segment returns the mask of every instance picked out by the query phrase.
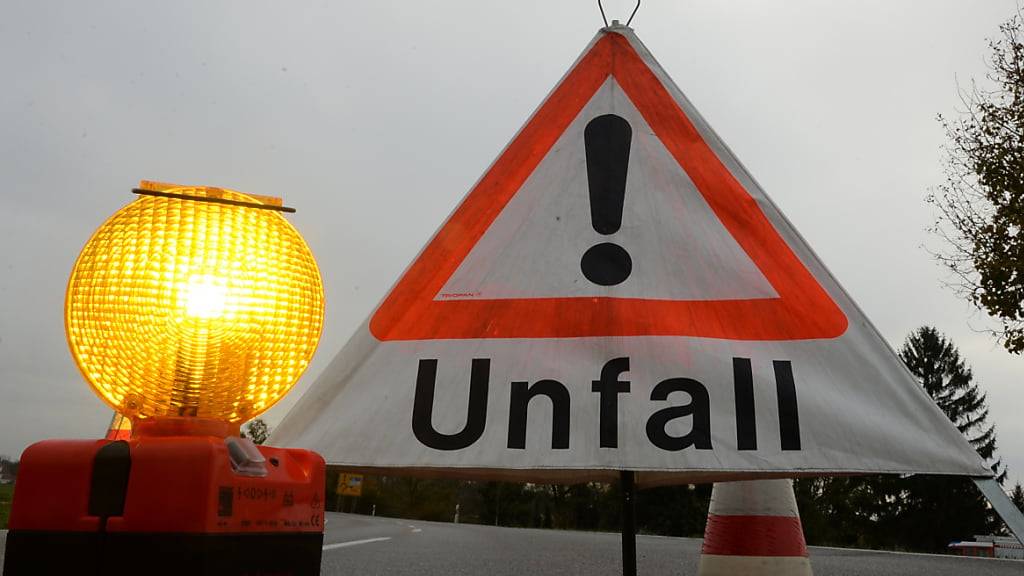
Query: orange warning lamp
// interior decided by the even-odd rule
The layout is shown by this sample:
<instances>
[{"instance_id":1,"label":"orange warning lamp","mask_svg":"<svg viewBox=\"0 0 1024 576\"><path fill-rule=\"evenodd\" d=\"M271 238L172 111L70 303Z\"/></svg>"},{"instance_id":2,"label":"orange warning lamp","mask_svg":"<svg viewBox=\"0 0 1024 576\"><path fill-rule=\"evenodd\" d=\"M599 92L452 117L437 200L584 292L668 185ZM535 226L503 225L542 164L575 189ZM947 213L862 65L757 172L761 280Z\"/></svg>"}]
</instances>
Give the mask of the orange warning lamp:
<instances>
[{"instance_id":1,"label":"orange warning lamp","mask_svg":"<svg viewBox=\"0 0 1024 576\"><path fill-rule=\"evenodd\" d=\"M182 187L162 190L138 190L140 197L114 214L88 241L74 266L68 286L65 310L67 336L75 361L96 393L114 409L126 415L138 426L147 420L171 417L195 417L229 422L234 428L269 408L297 382L313 355L320 335L323 315L323 290L317 264L299 233L281 216L282 207L237 192L207 187Z\"/></svg>"},{"instance_id":2,"label":"orange warning lamp","mask_svg":"<svg viewBox=\"0 0 1024 576\"><path fill-rule=\"evenodd\" d=\"M318 574L323 534L324 460L310 451L259 446L239 436L239 425L265 411L293 387L310 362L322 330L324 299L320 274L310 249L282 213L294 211L277 200L218 188L141 183L137 199L114 214L89 238L71 273L65 305L66 330L71 352L83 375L101 399L132 421L131 432L97 440L50 440L31 445L23 454L11 512L4 575L77 572L89 565L98 570L145 564L147 574ZM81 552L53 554L54 546Z\"/></svg>"}]
</instances>

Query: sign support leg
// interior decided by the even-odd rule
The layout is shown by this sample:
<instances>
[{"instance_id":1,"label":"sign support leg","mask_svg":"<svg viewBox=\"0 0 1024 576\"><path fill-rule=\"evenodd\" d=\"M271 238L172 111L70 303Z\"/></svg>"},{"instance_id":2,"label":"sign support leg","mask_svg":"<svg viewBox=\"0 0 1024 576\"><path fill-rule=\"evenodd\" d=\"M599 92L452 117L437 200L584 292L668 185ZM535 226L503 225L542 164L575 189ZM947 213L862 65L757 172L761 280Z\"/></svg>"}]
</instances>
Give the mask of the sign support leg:
<instances>
[{"instance_id":1,"label":"sign support leg","mask_svg":"<svg viewBox=\"0 0 1024 576\"><path fill-rule=\"evenodd\" d=\"M992 478L972 478L976 485L992 506L1011 532L1020 542L1024 544L1024 515L1006 495L996 480Z\"/></svg>"},{"instance_id":2,"label":"sign support leg","mask_svg":"<svg viewBox=\"0 0 1024 576\"><path fill-rule=\"evenodd\" d=\"M635 478L635 471L620 471L620 487L622 498L622 552L623 576L636 576L637 572L636 555L636 518L635 499L636 495Z\"/></svg>"}]
</instances>

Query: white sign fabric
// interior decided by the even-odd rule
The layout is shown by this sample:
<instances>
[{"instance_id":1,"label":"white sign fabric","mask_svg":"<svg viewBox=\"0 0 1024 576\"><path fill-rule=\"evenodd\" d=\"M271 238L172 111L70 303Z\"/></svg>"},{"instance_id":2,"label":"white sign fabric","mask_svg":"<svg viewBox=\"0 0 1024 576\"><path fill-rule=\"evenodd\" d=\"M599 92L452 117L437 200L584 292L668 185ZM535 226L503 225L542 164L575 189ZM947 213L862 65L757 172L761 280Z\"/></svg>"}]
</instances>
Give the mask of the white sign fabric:
<instances>
[{"instance_id":1,"label":"white sign fabric","mask_svg":"<svg viewBox=\"0 0 1024 576\"><path fill-rule=\"evenodd\" d=\"M370 471L562 482L617 478L617 470L636 470L639 485L838 473L928 473L990 476L990 470L912 377L829 272L628 28L616 26L601 32L417 258L379 306L273 433L272 443L318 450L331 464Z\"/></svg>"}]
</instances>

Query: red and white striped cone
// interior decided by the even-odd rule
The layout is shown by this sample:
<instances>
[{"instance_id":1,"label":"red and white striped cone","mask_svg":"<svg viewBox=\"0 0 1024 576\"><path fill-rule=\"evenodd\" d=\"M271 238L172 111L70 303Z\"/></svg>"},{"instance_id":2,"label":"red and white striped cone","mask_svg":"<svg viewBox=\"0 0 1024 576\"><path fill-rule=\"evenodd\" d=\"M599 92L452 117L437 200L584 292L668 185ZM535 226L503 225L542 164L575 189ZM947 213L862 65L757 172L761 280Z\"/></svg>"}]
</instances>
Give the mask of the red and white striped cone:
<instances>
[{"instance_id":1,"label":"red and white striped cone","mask_svg":"<svg viewBox=\"0 0 1024 576\"><path fill-rule=\"evenodd\" d=\"M106 433L105 439L110 440L127 440L131 438L131 433L132 429L130 420L120 413L115 411Z\"/></svg>"},{"instance_id":2,"label":"red and white striped cone","mask_svg":"<svg viewBox=\"0 0 1024 576\"><path fill-rule=\"evenodd\" d=\"M780 576L810 576L812 572L791 480L781 479L716 483L713 488L698 575L703 576L731 575L738 576L771 575Z\"/></svg>"}]
</instances>

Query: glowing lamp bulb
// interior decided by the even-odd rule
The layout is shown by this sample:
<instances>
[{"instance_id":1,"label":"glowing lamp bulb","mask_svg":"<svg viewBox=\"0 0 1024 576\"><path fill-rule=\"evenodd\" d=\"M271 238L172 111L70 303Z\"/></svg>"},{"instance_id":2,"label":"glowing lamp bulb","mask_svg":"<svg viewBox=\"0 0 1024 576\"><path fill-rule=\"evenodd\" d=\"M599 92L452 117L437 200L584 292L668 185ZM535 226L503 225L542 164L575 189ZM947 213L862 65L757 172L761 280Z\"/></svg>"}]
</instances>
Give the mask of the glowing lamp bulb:
<instances>
[{"instance_id":1,"label":"glowing lamp bulb","mask_svg":"<svg viewBox=\"0 0 1024 576\"><path fill-rule=\"evenodd\" d=\"M98 229L84 247L70 276L65 308L67 337L75 361L96 393L114 409L137 421L167 417L196 417L238 424L267 410L295 384L310 362L322 331L323 291L319 270L307 245L277 208L259 199L229 190L200 187L139 191L143 195L120 210Z\"/></svg>"},{"instance_id":2,"label":"glowing lamp bulb","mask_svg":"<svg viewBox=\"0 0 1024 576\"><path fill-rule=\"evenodd\" d=\"M194 277L189 280L183 291L184 295L184 308L187 315L194 318L207 319L221 317L224 313L227 296L227 289L223 282L218 282L214 277L208 276Z\"/></svg>"}]
</instances>

